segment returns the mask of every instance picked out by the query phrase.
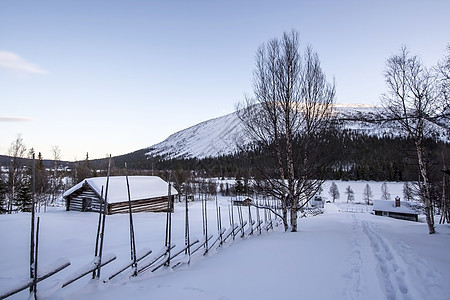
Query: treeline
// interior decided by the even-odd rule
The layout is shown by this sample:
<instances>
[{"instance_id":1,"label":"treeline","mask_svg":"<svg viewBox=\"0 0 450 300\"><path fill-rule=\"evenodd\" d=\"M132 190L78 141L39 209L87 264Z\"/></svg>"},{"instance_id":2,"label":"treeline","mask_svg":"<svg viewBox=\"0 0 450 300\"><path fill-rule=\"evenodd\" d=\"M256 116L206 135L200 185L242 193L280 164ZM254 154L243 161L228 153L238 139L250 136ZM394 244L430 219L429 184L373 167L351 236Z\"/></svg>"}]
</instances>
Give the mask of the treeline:
<instances>
[{"instance_id":1,"label":"treeline","mask_svg":"<svg viewBox=\"0 0 450 300\"><path fill-rule=\"evenodd\" d=\"M413 142L407 138L399 137L359 135L351 131L342 131L330 137L329 146L318 149L315 149L316 155L328 157L330 162L322 173L325 180L362 180L385 181L418 181L418 171ZM149 157L144 154L148 152L147 148L132 153L112 158L112 174L119 175L124 174L125 161L131 174L156 175L169 170L176 171L193 171L196 176L203 177L231 178L242 177L253 177L255 167L252 161L256 158L260 160L265 159L263 155L257 155L262 150L254 147L245 152L206 158L177 158ZM428 164L430 169L435 170L437 177L442 176L441 171L445 160L449 162L450 144L439 141L428 139L426 148L431 149L428 154ZM102 174L90 174L94 176L106 175L107 159L90 160L90 169L95 170L103 170ZM77 162L74 167L81 166L84 162ZM79 181L81 177L74 180Z\"/></svg>"},{"instance_id":2,"label":"treeline","mask_svg":"<svg viewBox=\"0 0 450 300\"><path fill-rule=\"evenodd\" d=\"M68 170L61 168L55 163L53 167L47 168L40 152L34 160L32 158L34 153L32 148L27 159L20 157L13 157L7 166L2 165L2 171L0 174L0 213L10 213L18 211L31 211L33 196L38 211L47 209L47 206L55 204L58 199L60 199L64 191L72 186L73 182L70 178Z\"/></svg>"},{"instance_id":3,"label":"treeline","mask_svg":"<svg viewBox=\"0 0 450 300\"><path fill-rule=\"evenodd\" d=\"M362 180L385 181L417 181L419 177L416 158L412 141L406 138L385 136L381 137L360 135L350 131L336 132L328 138L327 146L314 148L315 157L327 157L328 162L320 173L324 180ZM255 161L260 165L273 166L273 161L261 154L262 149L254 147L246 151L229 155L199 159L195 158L185 158L167 159L163 157L146 157L148 150L144 149L125 155L113 157L111 161L111 175L125 175L125 164L126 162L128 175L156 175L168 180L170 170L172 180L179 187L193 178L231 178L237 181L247 182L251 178L259 175ZM56 199L60 198L66 189L88 177L106 176L109 158L90 160L87 153L84 160L70 163L64 162L64 169L60 161L45 160L39 153L35 161L36 183L35 190L36 200L44 206L53 204ZM16 210L27 211L31 203L32 177L32 165L31 154L25 158L3 159L0 177L0 212L10 212ZM444 162L450 162L450 144L430 139L427 142L427 163L437 192L440 188L438 183L442 181Z\"/></svg>"},{"instance_id":4,"label":"treeline","mask_svg":"<svg viewBox=\"0 0 450 300\"><path fill-rule=\"evenodd\" d=\"M334 138L334 145L339 151L332 166L330 166L325 179L340 180L362 180L385 181L413 181L418 179L418 172L414 149L412 141L406 138L384 136L384 137L360 135L350 131L343 131ZM439 142L433 142L437 145ZM324 149L325 153L328 150Z\"/></svg>"}]
</instances>

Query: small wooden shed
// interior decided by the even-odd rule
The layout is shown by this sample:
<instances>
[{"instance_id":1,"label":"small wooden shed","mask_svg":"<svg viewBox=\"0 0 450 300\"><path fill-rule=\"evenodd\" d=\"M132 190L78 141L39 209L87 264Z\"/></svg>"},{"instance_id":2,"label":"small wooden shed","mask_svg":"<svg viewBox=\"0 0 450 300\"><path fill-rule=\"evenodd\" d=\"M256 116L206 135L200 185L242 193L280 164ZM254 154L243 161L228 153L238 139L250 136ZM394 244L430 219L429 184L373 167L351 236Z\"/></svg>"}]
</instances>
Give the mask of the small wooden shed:
<instances>
[{"instance_id":1,"label":"small wooden shed","mask_svg":"<svg viewBox=\"0 0 450 300\"><path fill-rule=\"evenodd\" d=\"M167 212L168 206L168 183L156 176L129 176L130 195L132 207L132 212ZM106 185L107 177L93 177L84 180L65 192L63 196L66 201L66 211L86 211L99 212L101 205L105 204ZM106 209L107 214L125 213L129 212L127 181L125 176L110 176L109 179ZM177 190L171 186L170 210L173 212L174 196L178 194Z\"/></svg>"},{"instance_id":2,"label":"small wooden shed","mask_svg":"<svg viewBox=\"0 0 450 300\"><path fill-rule=\"evenodd\" d=\"M384 216L400 219L414 221L418 222L418 213L412 209L408 203L403 201L401 203L400 199L397 199L393 201L387 200L373 200L373 210L375 215Z\"/></svg>"},{"instance_id":3,"label":"small wooden shed","mask_svg":"<svg viewBox=\"0 0 450 300\"><path fill-rule=\"evenodd\" d=\"M236 206L250 206L252 203L252 198L248 197L244 198L246 199L240 200L233 200L233 205Z\"/></svg>"}]
</instances>

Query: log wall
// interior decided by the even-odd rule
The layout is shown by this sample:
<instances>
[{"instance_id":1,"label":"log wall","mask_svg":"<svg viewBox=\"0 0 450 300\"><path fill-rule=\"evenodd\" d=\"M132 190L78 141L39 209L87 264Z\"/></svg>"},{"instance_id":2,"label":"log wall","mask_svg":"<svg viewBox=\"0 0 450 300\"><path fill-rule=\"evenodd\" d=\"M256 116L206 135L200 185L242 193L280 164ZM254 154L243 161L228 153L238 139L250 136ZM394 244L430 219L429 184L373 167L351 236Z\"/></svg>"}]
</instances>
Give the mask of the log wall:
<instances>
[{"instance_id":1,"label":"log wall","mask_svg":"<svg viewBox=\"0 0 450 300\"><path fill-rule=\"evenodd\" d=\"M83 211L100 212L101 200L99 196L87 186L85 186L66 197L66 211ZM136 200L132 200L132 212L167 212L168 205L167 202L167 196L148 199ZM108 203L106 214L129 213L129 207L128 200L116 203ZM171 196L171 202L170 209L173 213L174 207L174 196Z\"/></svg>"},{"instance_id":2,"label":"log wall","mask_svg":"<svg viewBox=\"0 0 450 300\"><path fill-rule=\"evenodd\" d=\"M131 202L132 206L132 213L139 212L167 212L168 205L167 202L167 196L163 197L155 198L139 200L134 200ZM126 202L112 203L108 204L107 214L128 213L129 211L129 206L128 201L124 201ZM171 203L170 210L173 211L174 196L171 196Z\"/></svg>"},{"instance_id":3,"label":"log wall","mask_svg":"<svg viewBox=\"0 0 450 300\"><path fill-rule=\"evenodd\" d=\"M66 210L77 211L89 211L98 212L100 211L101 199L97 196L95 192L94 192L88 188L83 188L72 194L66 198Z\"/></svg>"}]
</instances>

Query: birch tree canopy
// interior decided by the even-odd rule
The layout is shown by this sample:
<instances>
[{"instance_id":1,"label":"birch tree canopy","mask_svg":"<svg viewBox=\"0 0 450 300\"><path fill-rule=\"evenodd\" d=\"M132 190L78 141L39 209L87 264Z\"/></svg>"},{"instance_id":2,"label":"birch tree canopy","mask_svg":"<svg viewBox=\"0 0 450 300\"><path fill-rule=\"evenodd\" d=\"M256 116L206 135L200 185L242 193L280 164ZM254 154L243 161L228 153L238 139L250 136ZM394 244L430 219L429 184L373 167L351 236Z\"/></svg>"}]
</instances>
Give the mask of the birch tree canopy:
<instances>
[{"instance_id":1,"label":"birch tree canopy","mask_svg":"<svg viewBox=\"0 0 450 300\"><path fill-rule=\"evenodd\" d=\"M255 168L260 171L260 178L259 185L268 193L282 201L284 225L288 230L288 207L290 211L290 223L292 231L297 231L297 211L305 205L319 189L322 183L320 179L320 163L316 155L320 148L326 144L326 135L331 127L333 114L332 110L335 97L335 84L328 82L321 66L318 54L310 47L306 47L302 56L300 49L300 37L297 31L293 30L283 34L281 38L274 38L261 45L256 52L255 61L255 68L253 72L253 97L248 97L237 106L239 116L245 127L249 138L255 146L260 148L265 155L264 166L255 161Z\"/></svg>"}]
</instances>

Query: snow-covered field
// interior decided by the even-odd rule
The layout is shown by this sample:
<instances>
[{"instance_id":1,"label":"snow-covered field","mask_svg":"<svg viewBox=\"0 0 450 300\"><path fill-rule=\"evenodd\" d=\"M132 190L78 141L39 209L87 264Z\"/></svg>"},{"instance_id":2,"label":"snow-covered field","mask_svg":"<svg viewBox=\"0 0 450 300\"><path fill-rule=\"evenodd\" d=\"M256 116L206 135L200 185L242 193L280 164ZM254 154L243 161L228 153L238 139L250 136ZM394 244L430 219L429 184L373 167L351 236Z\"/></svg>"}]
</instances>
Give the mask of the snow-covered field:
<instances>
[{"instance_id":1,"label":"snow-covered field","mask_svg":"<svg viewBox=\"0 0 450 300\"><path fill-rule=\"evenodd\" d=\"M347 206L344 190L349 184L355 192L355 203L367 182L337 182L341 196L335 204L331 203L326 205L324 214L313 217L299 219L299 233L284 232L280 226L271 231L232 241L204 256L197 252L193 257L190 264L175 269L167 268L145 273L133 278L128 277L129 273L121 275L106 283L91 279L89 275L62 289L58 288L59 282L93 259L98 217L95 213L66 212L61 208L53 208L50 212L40 214L41 228L39 243L39 266L43 267L62 257L69 259L71 266L38 284L38 297L49 299L401 299L449 299L450 289L448 282L450 278L450 225L436 225L437 234L428 236L426 224L375 216L369 213L350 213L339 210ZM0 291L4 291L28 276L29 237L30 215L26 213L0 216ZM106 277L120 264L127 261L130 257L128 215L115 215L106 217L105 253L114 253L118 258L102 269L102 277ZM166 215L153 213L133 214L137 250L150 247L156 254L164 244ZM185 203L178 203L173 214L173 244L184 245ZM201 202L189 203L191 239L202 236ZM208 206L209 233L217 234L215 201L209 201ZM229 227L228 210L229 198L219 198L223 226ZM392 198L400 196L403 185L399 183L387 183ZM381 183L369 182L375 199L379 199ZM10 297L10 299L28 299L28 290ZM331 182L327 182L323 194L327 196ZM243 214L247 220L247 208Z\"/></svg>"}]
</instances>

